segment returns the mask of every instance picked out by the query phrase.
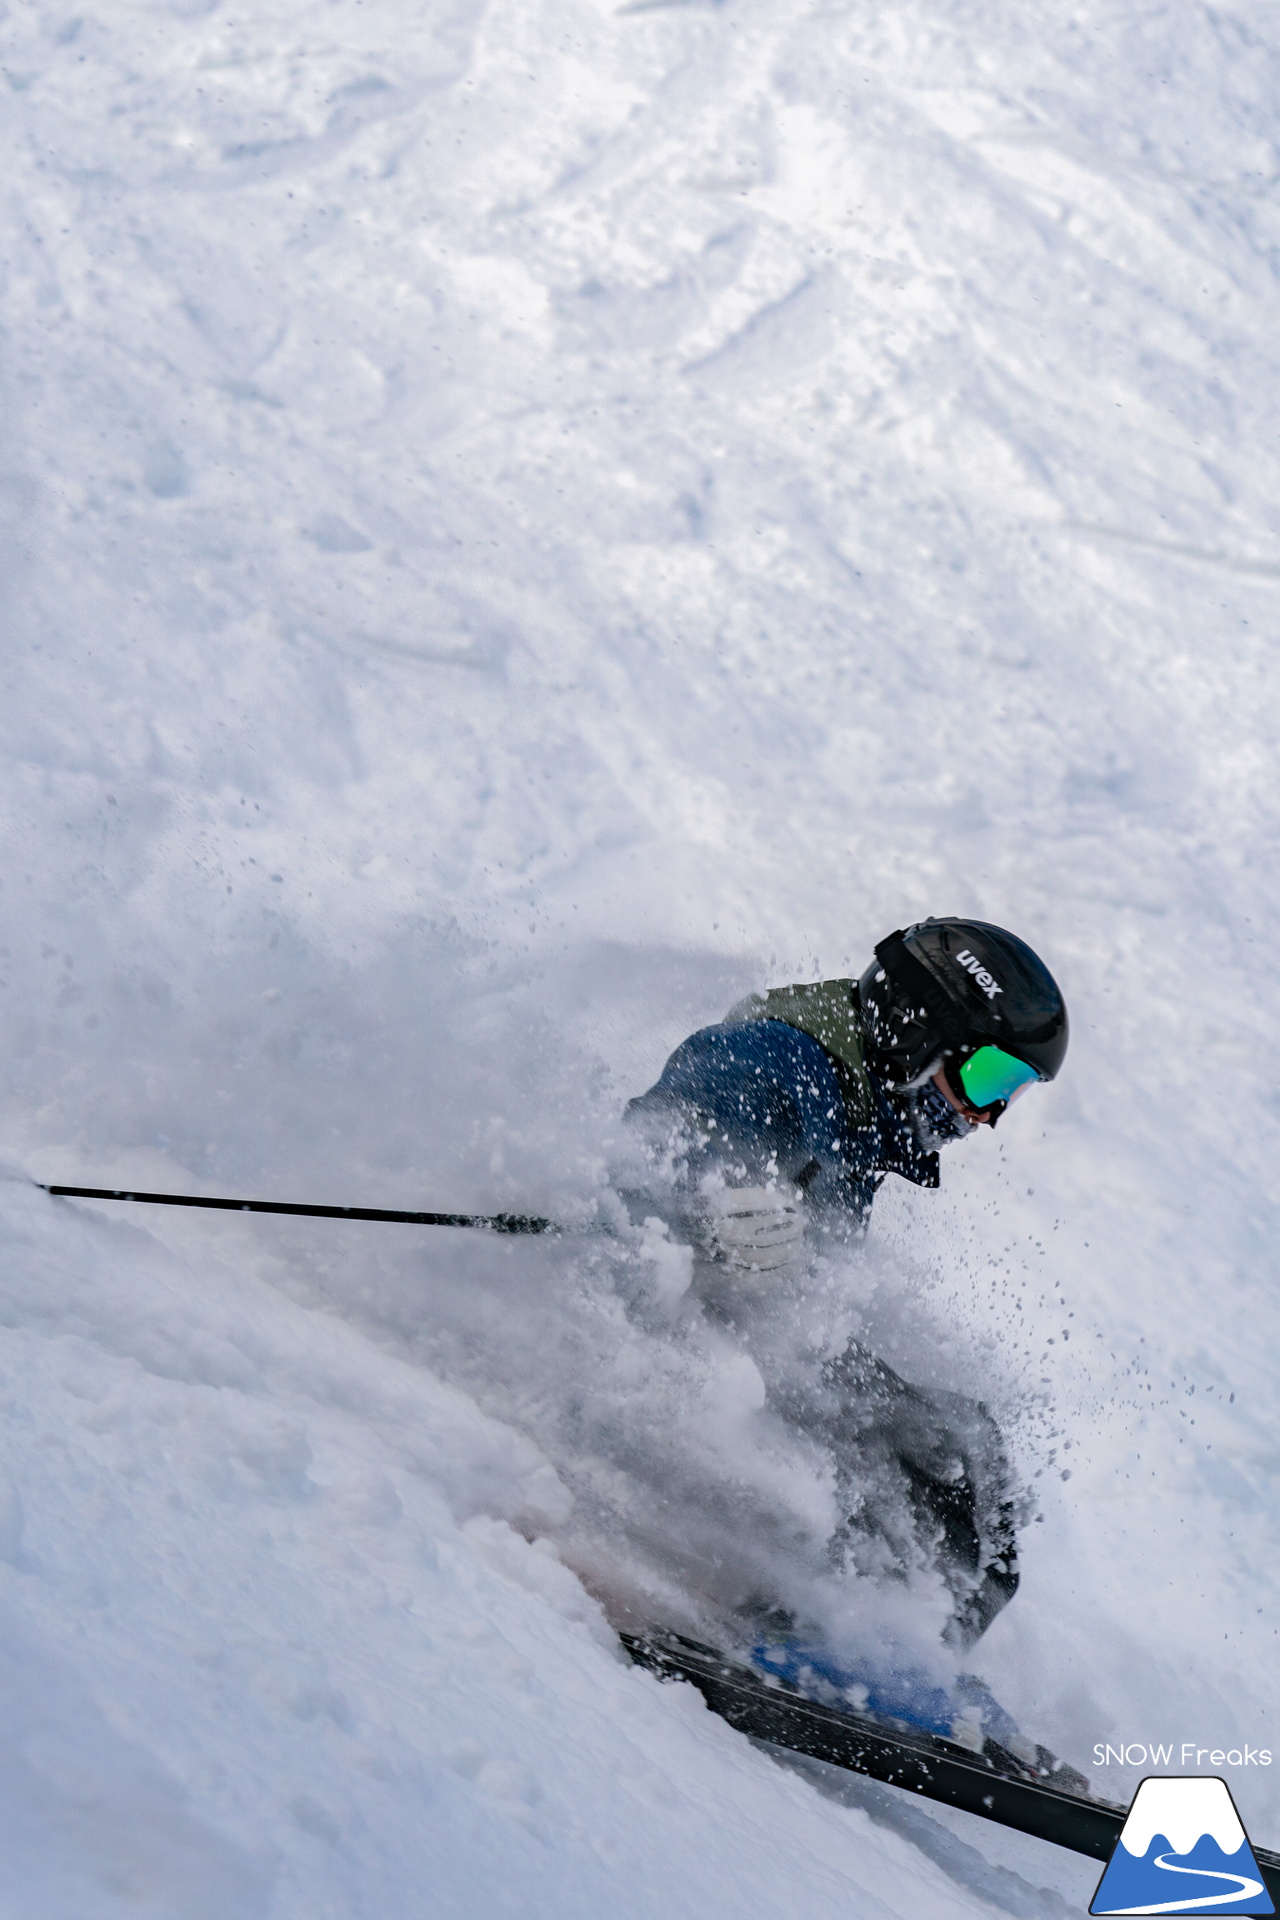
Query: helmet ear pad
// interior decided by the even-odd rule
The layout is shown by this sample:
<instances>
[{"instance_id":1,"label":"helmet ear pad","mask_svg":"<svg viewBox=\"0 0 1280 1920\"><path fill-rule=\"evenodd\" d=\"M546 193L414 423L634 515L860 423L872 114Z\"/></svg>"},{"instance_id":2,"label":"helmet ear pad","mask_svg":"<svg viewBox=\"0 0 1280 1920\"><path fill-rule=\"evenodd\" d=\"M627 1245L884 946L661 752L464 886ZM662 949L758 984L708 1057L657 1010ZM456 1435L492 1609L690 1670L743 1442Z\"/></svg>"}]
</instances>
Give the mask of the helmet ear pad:
<instances>
[{"instance_id":1,"label":"helmet ear pad","mask_svg":"<svg viewBox=\"0 0 1280 1920\"><path fill-rule=\"evenodd\" d=\"M948 1054L965 1044L957 1014L934 979L904 946L901 932L878 944L875 960L859 980L858 991L868 1049L875 1066L891 1088L901 1090L920 1085L933 1076Z\"/></svg>"}]
</instances>

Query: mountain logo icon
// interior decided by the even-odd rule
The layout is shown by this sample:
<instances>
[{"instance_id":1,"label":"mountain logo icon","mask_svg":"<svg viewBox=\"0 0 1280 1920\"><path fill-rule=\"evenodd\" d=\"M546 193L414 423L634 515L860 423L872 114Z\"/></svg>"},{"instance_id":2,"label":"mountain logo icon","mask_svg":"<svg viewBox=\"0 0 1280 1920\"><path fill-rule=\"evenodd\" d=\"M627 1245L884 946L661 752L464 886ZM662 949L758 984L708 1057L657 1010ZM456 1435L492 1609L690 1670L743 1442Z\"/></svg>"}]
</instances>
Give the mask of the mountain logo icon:
<instances>
[{"instance_id":1,"label":"mountain logo icon","mask_svg":"<svg viewBox=\"0 0 1280 1920\"><path fill-rule=\"evenodd\" d=\"M1217 1777L1151 1777L1141 1781L1117 1843L1088 1911L1093 1916L1144 1915L1188 1916L1221 1914L1263 1916L1276 1913L1225 1781Z\"/></svg>"}]
</instances>

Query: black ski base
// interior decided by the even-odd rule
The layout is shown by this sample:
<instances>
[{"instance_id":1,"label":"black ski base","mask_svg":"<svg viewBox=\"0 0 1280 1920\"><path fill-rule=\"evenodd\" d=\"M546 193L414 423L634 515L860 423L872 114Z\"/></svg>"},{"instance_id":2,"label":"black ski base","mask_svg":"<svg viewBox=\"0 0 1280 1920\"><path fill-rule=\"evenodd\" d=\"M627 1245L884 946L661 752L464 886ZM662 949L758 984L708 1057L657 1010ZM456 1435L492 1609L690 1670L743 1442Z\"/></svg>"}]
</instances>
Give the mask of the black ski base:
<instances>
[{"instance_id":1,"label":"black ski base","mask_svg":"<svg viewBox=\"0 0 1280 1920\"><path fill-rule=\"evenodd\" d=\"M1064 1787L989 1740L981 1754L924 1732L889 1729L852 1711L811 1700L783 1681L727 1658L713 1649L666 1631L620 1635L633 1660L663 1678L686 1680L698 1689L711 1709L744 1734L955 1807L1103 1862L1109 1859L1124 1825L1125 1809ZM1280 1855L1254 1845L1253 1851L1271 1898L1280 1909Z\"/></svg>"}]
</instances>

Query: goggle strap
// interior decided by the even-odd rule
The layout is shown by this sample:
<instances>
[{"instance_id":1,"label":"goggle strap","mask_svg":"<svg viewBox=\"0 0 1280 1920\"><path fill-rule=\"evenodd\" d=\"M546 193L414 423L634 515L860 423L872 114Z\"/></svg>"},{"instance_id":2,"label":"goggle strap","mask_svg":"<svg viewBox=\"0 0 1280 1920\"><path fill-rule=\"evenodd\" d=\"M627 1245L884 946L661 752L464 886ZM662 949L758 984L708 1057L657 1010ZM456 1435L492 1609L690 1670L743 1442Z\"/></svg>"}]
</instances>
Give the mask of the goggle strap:
<instances>
[{"instance_id":1,"label":"goggle strap","mask_svg":"<svg viewBox=\"0 0 1280 1920\"><path fill-rule=\"evenodd\" d=\"M944 1045L964 1044L957 1012L929 971L908 949L905 942L905 930L897 930L875 946L875 957L889 976L912 996L936 1025Z\"/></svg>"}]
</instances>

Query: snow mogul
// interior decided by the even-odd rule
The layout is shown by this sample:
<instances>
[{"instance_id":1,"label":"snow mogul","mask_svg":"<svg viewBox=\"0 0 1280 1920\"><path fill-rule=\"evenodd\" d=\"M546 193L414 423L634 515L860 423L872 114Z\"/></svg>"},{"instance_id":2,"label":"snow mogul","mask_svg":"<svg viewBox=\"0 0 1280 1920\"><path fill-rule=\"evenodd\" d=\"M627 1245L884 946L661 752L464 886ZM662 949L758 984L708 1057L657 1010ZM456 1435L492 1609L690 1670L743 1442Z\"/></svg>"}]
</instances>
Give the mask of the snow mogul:
<instances>
[{"instance_id":1,"label":"snow mogul","mask_svg":"<svg viewBox=\"0 0 1280 1920\"><path fill-rule=\"evenodd\" d=\"M794 985L751 996L676 1048L655 1085L629 1105L626 1118L663 1174L667 1219L694 1248L702 1298L732 1324L793 1285L820 1244L862 1232L879 1185L891 1173L924 1188L938 1187L940 1150L995 1125L1030 1086L1056 1077L1068 1046L1064 999L1045 965L1024 941L998 927L966 918L927 919L883 938L862 978ZM783 1411L831 1449L845 1521L830 1545L835 1563L904 1579L932 1567L950 1591L954 1608L944 1638L957 1652L974 1644L1018 1586L1015 1502L1002 1435L981 1402L913 1386L855 1340L823 1366L816 1390Z\"/></svg>"}]
</instances>

